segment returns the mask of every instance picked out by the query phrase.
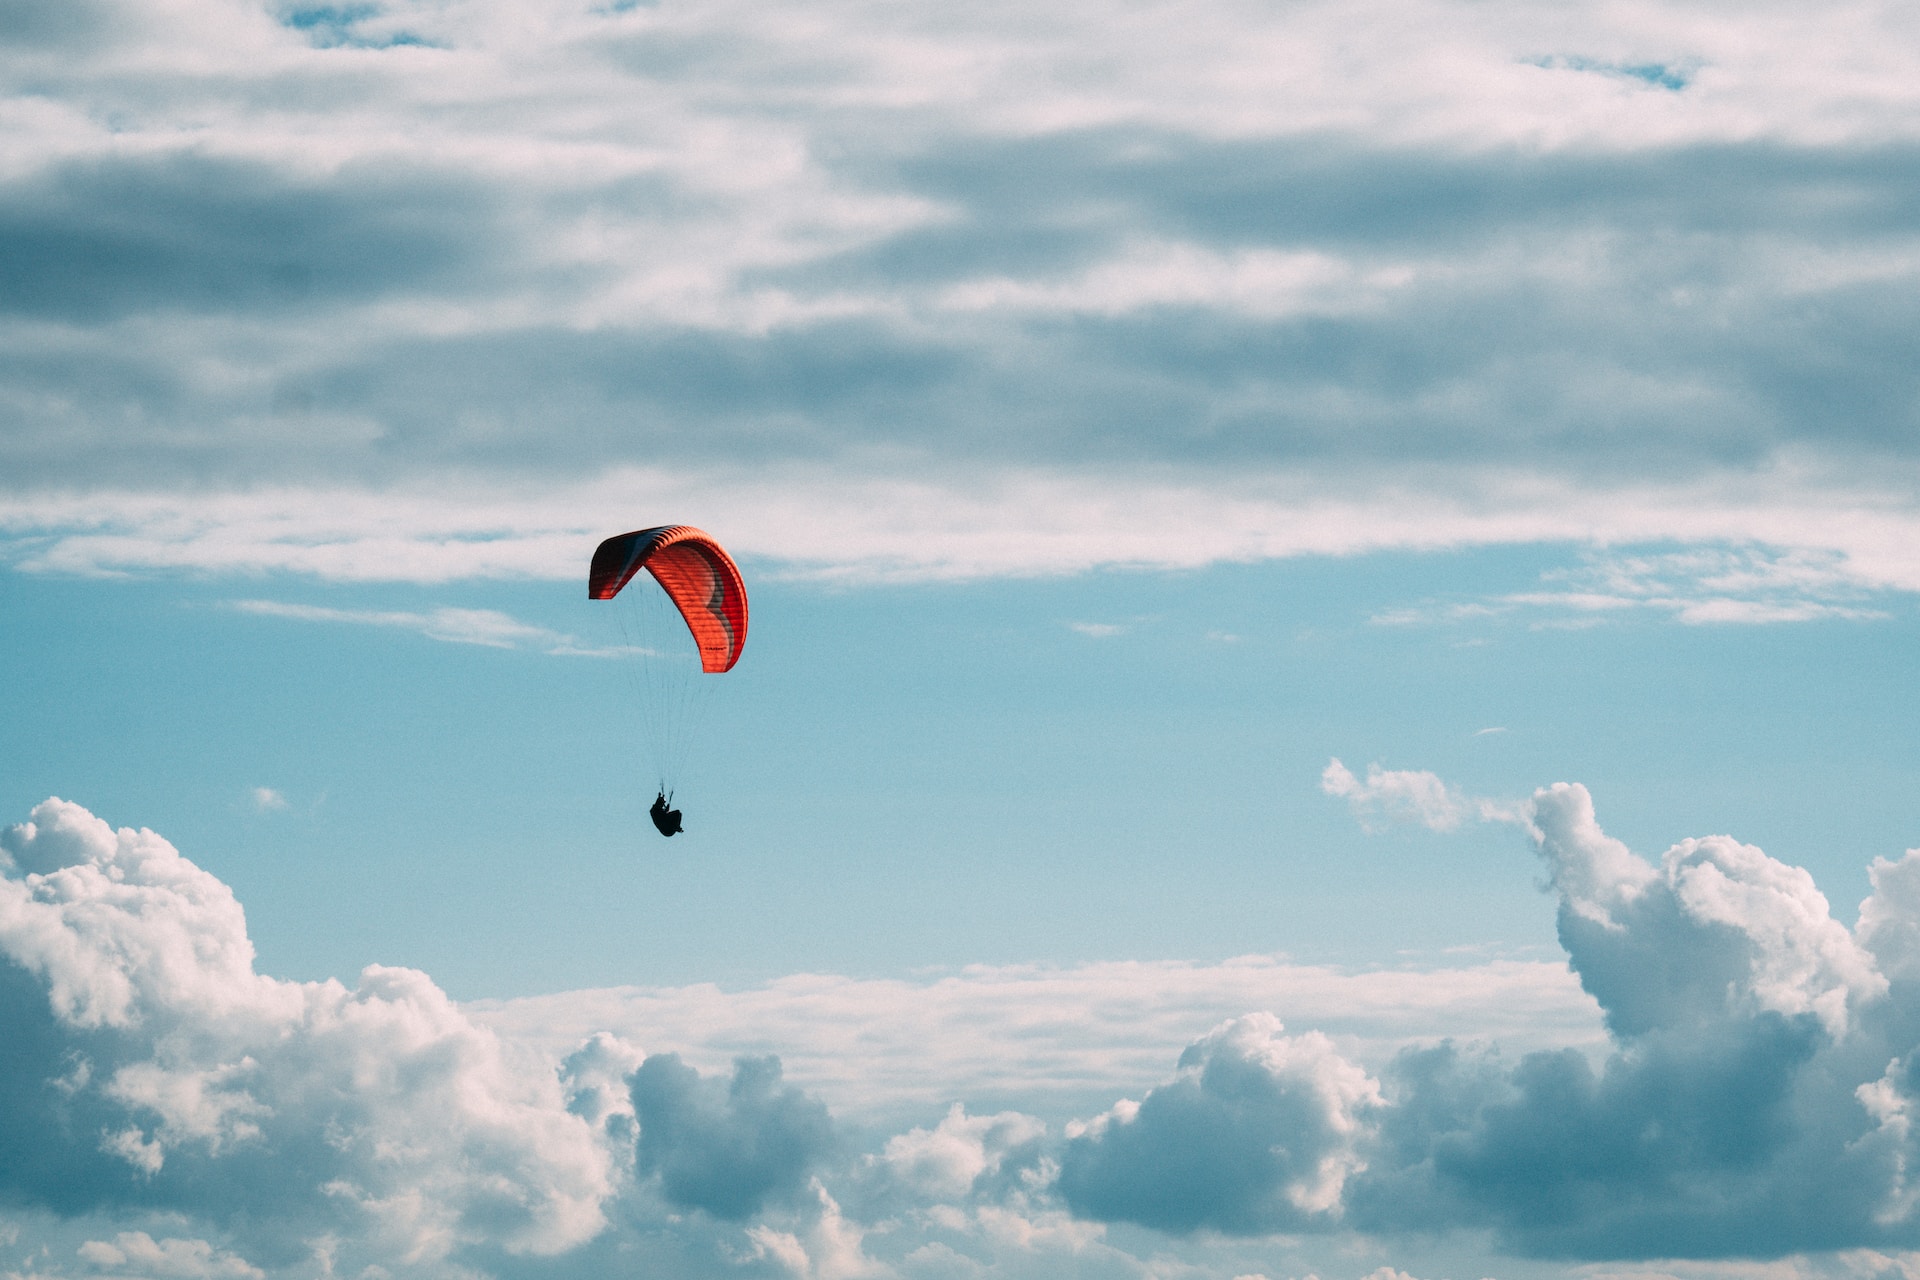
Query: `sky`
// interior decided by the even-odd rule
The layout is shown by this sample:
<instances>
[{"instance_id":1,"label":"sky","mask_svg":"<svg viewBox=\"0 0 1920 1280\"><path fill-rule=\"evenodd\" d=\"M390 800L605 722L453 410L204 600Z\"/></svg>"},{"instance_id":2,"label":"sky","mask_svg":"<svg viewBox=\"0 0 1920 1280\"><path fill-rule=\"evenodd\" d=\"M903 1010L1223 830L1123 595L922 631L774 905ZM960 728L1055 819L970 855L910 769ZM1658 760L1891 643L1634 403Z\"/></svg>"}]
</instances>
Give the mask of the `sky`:
<instances>
[{"instance_id":1,"label":"sky","mask_svg":"<svg viewBox=\"0 0 1920 1280\"><path fill-rule=\"evenodd\" d=\"M710 0L0 0L0 1280L1667 1280L1920 1279L1920 365L1920 18L1911 6L1374 0L918 5ZM732 673L697 677L671 620L585 599L586 564L600 538L663 523L705 528L738 558L753 602L749 643ZM662 841L645 819L666 753L687 833ZM692 736L663 741L657 679L699 695Z\"/></svg>"}]
</instances>

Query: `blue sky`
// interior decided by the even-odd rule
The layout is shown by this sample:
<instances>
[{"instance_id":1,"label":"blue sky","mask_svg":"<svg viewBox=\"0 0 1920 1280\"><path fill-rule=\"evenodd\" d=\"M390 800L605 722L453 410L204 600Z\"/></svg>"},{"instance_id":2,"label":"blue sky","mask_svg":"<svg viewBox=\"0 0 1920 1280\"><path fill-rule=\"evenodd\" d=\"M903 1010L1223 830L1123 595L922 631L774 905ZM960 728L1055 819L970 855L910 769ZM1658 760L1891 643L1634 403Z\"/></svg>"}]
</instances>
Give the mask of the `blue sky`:
<instances>
[{"instance_id":1,"label":"blue sky","mask_svg":"<svg viewBox=\"0 0 1920 1280\"><path fill-rule=\"evenodd\" d=\"M1920 1275L1912 1116L1920 1090L1920 813L1914 799L1920 524L1914 361L1915 19L1899 6L1539 6L1398 0L928 7L414 0L332 6L241 0L0 5L0 977L0 1277L590 1277L1393 1279ZM655 779L623 637L582 581L598 538L661 522L703 526L739 556L754 603L745 659L717 680L679 790L689 834L663 842L644 819Z\"/></svg>"},{"instance_id":2,"label":"blue sky","mask_svg":"<svg viewBox=\"0 0 1920 1280\"><path fill-rule=\"evenodd\" d=\"M1365 830L1319 784L1327 760L1432 768L1475 793L1520 800L1542 779L1583 778L1636 848L1661 848L1688 831L1731 831L1814 871L1844 914L1867 894L1866 863L1900 843L1914 816L1898 785L1912 766L1911 615L1735 631L1649 619L1574 630L1497 617L1433 623L1378 621L1413 608L1451 608L1473 588L1531 587L1562 555L1506 551L1281 562L1170 573L1112 571L1066 579L839 588L757 581L753 659L713 686L681 798L702 838L663 845L643 819L653 792L640 701L623 662L436 639L407 626L247 612L265 583L10 578L9 651L36 655L20 722L47 726L9 742L9 799L22 813L48 794L98 794L102 811L137 810L241 894L269 973L306 978L349 976L371 961L418 965L460 997L515 995L626 982L763 981L797 969L879 974L962 963L1224 958L1264 950L1345 964L1435 962L1451 947L1558 949L1523 840L1508 831ZM620 638L578 585L349 588L276 585L275 603L359 618L487 609L591 644ZM472 946L474 928L527 937L526 951ZM105 741L74 724L121 724Z\"/></svg>"}]
</instances>

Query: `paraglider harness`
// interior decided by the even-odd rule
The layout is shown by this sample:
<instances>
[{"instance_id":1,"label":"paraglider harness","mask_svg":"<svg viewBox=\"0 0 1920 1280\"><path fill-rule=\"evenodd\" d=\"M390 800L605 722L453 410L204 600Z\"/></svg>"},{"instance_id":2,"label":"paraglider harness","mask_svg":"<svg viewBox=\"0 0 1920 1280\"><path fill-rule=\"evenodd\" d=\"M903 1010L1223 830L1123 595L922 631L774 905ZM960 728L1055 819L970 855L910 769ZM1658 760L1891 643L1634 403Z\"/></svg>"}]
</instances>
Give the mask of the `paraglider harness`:
<instances>
[{"instance_id":1,"label":"paraglider harness","mask_svg":"<svg viewBox=\"0 0 1920 1280\"><path fill-rule=\"evenodd\" d=\"M649 811L650 819L663 837L670 837L683 831L681 811L669 807L669 797L663 790L658 794Z\"/></svg>"}]
</instances>

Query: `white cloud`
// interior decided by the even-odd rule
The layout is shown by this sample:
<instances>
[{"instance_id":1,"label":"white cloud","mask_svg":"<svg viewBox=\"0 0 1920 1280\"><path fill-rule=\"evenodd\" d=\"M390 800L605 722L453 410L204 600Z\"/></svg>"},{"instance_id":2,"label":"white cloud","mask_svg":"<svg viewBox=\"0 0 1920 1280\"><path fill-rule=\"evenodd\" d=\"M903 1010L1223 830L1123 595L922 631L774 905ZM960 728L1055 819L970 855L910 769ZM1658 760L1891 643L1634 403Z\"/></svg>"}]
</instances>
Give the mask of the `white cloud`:
<instances>
[{"instance_id":1,"label":"white cloud","mask_svg":"<svg viewBox=\"0 0 1920 1280\"><path fill-rule=\"evenodd\" d=\"M1699 950L1724 954L1729 969L1700 963L1691 974L1670 976L1665 996L1648 987L1633 998L1647 1003L1628 1022L1665 1025L1699 1000L1715 1011L1727 1000L1786 1015L1815 1015L1830 1036L1844 1036L1852 1010L1885 994L1888 984L1871 957L1831 915L1828 903L1805 870L1776 862L1758 849L1721 836L1684 840L1669 849L1656 869L1599 829L1587 790L1576 784L1557 784L1536 793L1531 812L1536 841L1567 911L1598 929L1587 940L1600 953L1631 945L1682 948L1656 930L1699 937ZM1616 1012L1628 1002L1601 1001ZM1568 942L1580 962L1578 943Z\"/></svg>"},{"instance_id":2,"label":"white cloud","mask_svg":"<svg viewBox=\"0 0 1920 1280\"><path fill-rule=\"evenodd\" d=\"M650 512L708 529L736 552L798 575L857 581L1071 573L1103 566L1179 568L1250 559L1543 542L1733 542L1800 548L1829 567L1830 579L1780 587L1824 592L1920 591L1920 514L1885 494L1753 481L1625 490L1537 482L1506 487L1455 477L1477 491L1471 499L1437 492L1337 493L1309 477L1253 477L1192 483L1155 476L1038 468L911 479L834 469L676 471L624 468L572 483L390 489L380 493L338 488L192 495L97 491L85 498L0 495L0 531L12 533L11 558L24 571L81 575L181 571L220 574L294 573L329 581L442 583L470 579L579 578L597 540ZM1706 608L1714 597L1650 603L1638 596L1557 590L1452 607L1463 618L1526 607L1579 611ZM1431 610L1400 610L1380 621L1425 621Z\"/></svg>"},{"instance_id":3,"label":"white cloud","mask_svg":"<svg viewBox=\"0 0 1920 1280\"><path fill-rule=\"evenodd\" d=\"M0 881L0 958L43 985L38 1010L13 1008L8 1017L52 1024L27 1034L26 1045L71 1044L71 1050L26 1050L0 1089L40 1088L34 1072L66 1071L68 1115L31 1140L47 1144L68 1124L113 1134L99 1157L74 1167L68 1192L84 1207L145 1202L204 1213L273 1252L328 1233L352 1241L340 1260L439 1262L461 1247L482 1244L517 1252L551 1253L577 1246L603 1227L601 1202L612 1193L611 1157L584 1120L570 1113L551 1063L508 1045L464 1016L423 973L374 966L350 990L336 982L295 983L258 975L240 907L229 889L149 830L113 829L80 807L53 798L0 837L18 874ZM116 1250L146 1270L214 1259L189 1240L152 1247L126 1235L93 1251ZM40 1197L53 1189L29 1184L12 1191Z\"/></svg>"},{"instance_id":4,"label":"white cloud","mask_svg":"<svg viewBox=\"0 0 1920 1280\"><path fill-rule=\"evenodd\" d=\"M558 656L622 656L624 649L582 646L574 637L521 622L500 611L443 607L429 612L355 610L258 600L231 601L230 607L245 613L303 621L383 627L414 631L436 640L504 649L533 648ZM255 791L256 804L263 809L285 807L285 800L263 787Z\"/></svg>"},{"instance_id":5,"label":"white cloud","mask_svg":"<svg viewBox=\"0 0 1920 1280\"><path fill-rule=\"evenodd\" d=\"M1906 299L1920 270L1913 229L1863 212L1903 201L1920 65L1899 7L1705 9L1663 1L1562 13L1444 0L1316 0L1281 11L1250 3L969 7L964 11L807 0L772 15L749 6L460 3L278 8L225 0L94 0L21 22L0 63L22 92L0 101L0 171L17 274L0 309L0 515L17 565L66 573L288 571L350 581L573 575L590 540L663 506L787 567L839 577L969 576L1528 541L1755 544L1840 556L1847 587L1920 588ZM1874 605L1812 583L1618 598L1696 624L1871 616ZM1515 607L1581 616L1598 592Z\"/></svg>"},{"instance_id":6,"label":"white cloud","mask_svg":"<svg viewBox=\"0 0 1920 1280\"><path fill-rule=\"evenodd\" d=\"M1871 957L1830 914L1828 902L1805 869L1781 864L1758 849L1723 836L1683 840L1664 855L1663 870L1678 904L1692 919L1744 933L1754 951L1750 976L1753 1000L1762 1008L1790 1015L1813 1013L1835 1037L1845 1033L1850 1007L1883 996L1888 984Z\"/></svg>"},{"instance_id":7,"label":"white cloud","mask_svg":"<svg viewBox=\"0 0 1920 1280\"><path fill-rule=\"evenodd\" d=\"M527 643L550 645L567 639L545 629L524 624L499 611L451 608L443 608L428 612L350 610L258 600L233 601L231 607L243 612L305 621L342 623L413 630L437 640L502 648L515 648Z\"/></svg>"},{"instance_id":8,"label":"white cloud","mask_svg":"<svg viewBox=\"0 0 1920 1280\"><path fill-rule=\"evenodd\" d=\"M1640 1263L1589 1264L1574 1270L1578 1280L1910 1280L1920 1263L1920 1253L1901 1250L1851 1249L1828 1253L1806 1254L1771 1260L1672 1259Z\"/></svg>"},{"instance_id":9,"label":"white cloud","mask_svg":"<svg viewBox=\"0 0 1920 1280\"><path fill-rule=\"evenodd\" d=\"M1254 956L1222 965L1128 964L970 970L889 982L803 974L745 991L624 989L455 1007L422 973L373 967L354 988L260 976L232 893L150 831L114 830L77 806L50 799L0 840L0 1007L16 1050L0 1076L0 1141L60 1168L72 1229L24 1218L34 1273L52 1278L48 1239L99 1275L259 1277L380 1269L402 1275L520 1274L514 1252L561 1255L547 1266L604 1273L609 1256L696 1278L756 1265L819 1279L1279 1274L1425 1271L1415 1241L1482 1239L1533 1258L1605 1261L1628 1239L1729 1257L1848 1241L1852 1253L1798 1255L1786 1275L1872 1275L1899 1256L1919 1202L1907 1171L1920 1167L1913 1011L1920 1008L1914 855L1873 867L1874 890L1850 935L1806 873L1721 835L1681 840L1655 865L1604 833L1584 787L1564 783L1535 792L1526 819L1558 900L1567 966L1495 962L1457 970L1348 973ZM48 1165L0 1166L9 1203L49 1204ZM1109 1221L1154 1227L1148 1239L1104 1232ZM1612 1039L1594 1036L1595 1001ZM1706 1260L1672 1274L1714 1275Z\"/></svg>"},{"instance_id":10,"label":"white cloud","mask_svg":"<svg viewBox=\"0 0 1920 1280\"><path fill-rule=\"evenodd\" d=\"M1669 612L1680 622L1693 625L1795 622L1827 618L1864 619L1885 615L1858 603L1866 594L1862 583L1849 571L1845 556L1798 547L1781 551L1752 547L1736 548L1702 548L1656 555L1593 557L1585 570L1549 575L1593 584L1600 594L1546 593L1512 597L1514 603L1587 609L1642 608Z\"/></svg>"},{"instance_id":11,"label":"white cloud","mask_svg":"<svg viewBox=\"0 0 1920 1280\"><path fill-rule=\"evenodd\" d=\"M1384 770L1377 764L1369 764L1366 780L1361 781L1336 757L1322 771L1320 786L1325 794L1346 800L1359 822L1368 831L1379 830L1382 823L1413 822L1435 831L1451 831L1467 821L1516 821L1520 810L1514 805L1469 797L1429 771Z\"/></svg>"},{"instance_id":12,"label":"white cloud","mask_svg":"<svg viewBox=\"0 0 1920 1280\"><path fill-rule=\"evenodd\" d=\"M119 1232L112 1241L87 1241L77 1249L81 1259L107 1273L130 1274L166 1280L259 1280L266 1273L235 1255L217 1250L205 1240L166 1238L157 1241L143 1231Z\"/></svg>"},{"instance_id":13,"label":"white cloud","mask_svg":"<svg viewBox=\"0 0 1920 1280\"><path fill-rule=\"evenodd\" d=\"M1384 625L1432 625L1509 618L1527 619L1534 627L1583 627L1618 618L1660 614L1686 625L1760 625L1833 619L1861 621L1887 617L1885 610L1867 604L1883 586L1862 577L1844 552L1806 547L1737 547L1696 547L1685 551L1634 555L1586 552L1580 568L1552 570L1542 576L1551 589L1503 594L1478 601L1395 608L1378 613L1371 621Z\"/></svg>"},{"instance_id":14,"label":"white cloud","mask_svg":"<svg viewBox=\"0 0 1920 1280\"><path fill-rule=\"evenodd\" d=\"M1058 1185L1075 1212L1101 1220L1128 1220L1178 1233L1206 1227L1249 1234L1302 1228L1320 1217L1339 1215L1347 1179L1367 1167L1359 1149L1382 1102L1378 1083L1317 1031L1289 1037L1273 1014L1251 1014L1219 1026L1181 1054L1179 1075L1150 1091L1138 1102L1125 1099L1087 1125L1069 1130Z\"/></svg>"},{"instance_id":15,"label":"white cloud","mask_svg":"<svg viewBox=\"0 0 1920 1280\"><path fill-rule=\"evenodd\" d=\"M286 810L288 802L280 792L273 788L261 786L252 789L251 798L254 808L261 813Z\"/></svg>"},{"instance_id":16,"label":"white cloud","mask_svg":"<svg viewBox=\"0 0 1920 1280\"><path fill-rule=\"evenodd\" d=\"M931 1129L917 1127L889 1138L879 1158L895 1178L932 1200L956 1201L964 1199L978 1178L998 1172L1009 1150L1038 1139L1046 1133L1046 1126L1035 1118L1011 1111L990 1115L968 1115L963 1104L955 1102L938 1125Z\"/></svg>"},{"instance_id":17,"label":"white cloud","mask_svg":"<svg viewBox=\"0 0 1920 1280\"><path fill-rule=\"evenodd\" d=\"M1814 1013L1832 1036L1845 1033L1851 1008L1884 994L1887 983L1866 947L1877 945L1899 959L1905 958L1905 866L1876 861L1872 874L1887 889L1863 906L1859 942L1832 918L1827 901L1804 869L1782 865L1755 848L1722 836L1685 840L1669 849L1657 869L1600 828L1589 793L1579 784L1554 783L1520 806L1471 799L1429 771L1386 771L1372 765L1364 783L1335 758L1321 775L1322 791L1347 800L1364 826L1381 818L1416 823L1437 831L1453 830L1470 818L1522 824L1548 865L1549 884L1562 901L1562 941L1570 946L1568 918L1590 925L1589 943L1602 949L1652 944L1642 917L1670 918L1725 943L1738 935L1745 940L1733 962L1745 968L1738 982L1721 989L1719 971L1708 967L1677 983L1711 1000L1740 999L1786 1015ZM1602 1005L1618 1015L1619 1005L1602 997ZM1593 973L1582 984L1595 991Z\"/></svg>"},{"instance_id":18,"label":"white cloud","mask_svg":"<svg viewBox=\"0 0 1920 1280\"><path fill-rule=\"evenodd\" d=\"M891 1269L866 1256L862 1248L864 1232L844 1217L838 1204L816 1178L810 1187L814 1201L799 1231L782 1231L763 1223L748 1229L747 1235L754 1248L753 1257L771 1259L797 1280L861 1280L894 1275Z\"/></svg>"},{"instance_id":19,"label":"white cloud","mask_svg":"<svg viewBox=\"0 0 1920 1280\"><path fill-rule=\"evenodd\" d=\"M1692 625L1789 623L1831 619L1861 620L1885 617L1884 611L1823 604L1811 601L1775 602L1717 599L1683 604L1677 610L1677 620Z\"/></svg>"},{"instance_id":20,"label":"white cloud","mask_svg":"<svg viewBox=\"0 0 1920 1280\"><path fill-rule=\"evenodd\" d=\"M1620 928L1613 914L1637 901L1658 878L1658 873L1630 851L1625 844L1603 832L1598 823L1590 795L1583 786L1556 784L1535 794L1530 816L1538 844L1549 864L1550 883L1568 909L1607 928Z\"/></svg>"},{"instance_id":21,"label":"white cloud","mask_svg":"<svg viewBox=\"0 0 1920 1280\"><path fill-rule=\"evenodd\" d=\"M788 1077L827 1100L834 1112L871 1124L918 1124L963 1099L971 1113L1014 1106L1043 1118L1079 1115L1164 1072L1166 1064L1211 1027L1253 1009L1274 1010L1294 1023L1327 1032L1357 1062L1383 1064L1409 1038L1490 1039L1521 1049L1599 1044L1597 1011L1562 963L1499 958L1455 968L1352 971L1248 955L1224 963L1106 962L1067 967L979 965L902 980L803 973L732 991L705 984L679 988L627 987L468 1003L465 1012L504 1035L563 1053L598 1030L678 1054L707 1071L722 1070L738 1055L779 1053ZM860 1043L858 1061L849 1061L846 1044Z\"/></svg>"},{"instance_id":22,"label":"white cloud","mask_svg":"<svg viewBox=\"0 0 1920 1280\"><path fill-rule=\"evenodd\" d=\"M1535 1053L1512 1066L1447 1045L1410 1050L1388 1068L1382 1085L1393 1104L1348 1196L1349 1220L1374 1225L1482 1221L1511 1246L1534 1255L1607 1259L1630 1236L1648 1254L1686 1250L1718 1261L1696 1264L1705 1275L1741 1256L1783 1257L1835 1238L1870 1247L1899 1244L1911 1229L1912 1083L1902 1063L1911 1050L1914 989L1889 980L1836 920L1808 875L1724 836L1682 840L1654 867L1600 830L1584 787L1561 783L1534 793L1533 834L1560 900L1560 935L1572 968L1601 1006L1616 1043L1601 1065L1574 1053ZM1845 1255L1798 1256L1786 1274L1800 1274L1846 1274ZM1870 917L1889 929L1904 910L1896 898L1875 904Z\"/></svg>"},{"instance_id":23,"label":"white cloud","mask_svg":"<svg viewBox=\"0 0 1920 1280\"><path fill-rule=\"evenodd\" d=\"M1593 1013L1556 966L1505 962L1464 971L1345 973L1255 957L1220 966L1114 964L1073 970L985 969L900 983L801 976L753 991L592 992L459 1010L422 973L371 967L355 988L261 976L233 894L152 832L113 829L77 806L51 799L3 837L9 873L0 883L0 1011L25 1047L0 1079L0 1139L70 1163L58 1181L92 1216L82 1261L107 1274L289 1275L381 1267L397 1273L454 1276L522 1251L594 1257L650 1239L671 1257L757 1258L809 1277L928 1275L936 1239L961 1244L1007 1280L1051 1274L1068 1258L1099 1276L1137 1274L1138 1261L1051 1201L1053 1128L1029 1111L973 1109L958 1099L1013 1092L1069 1114L1152 1077L1220 1011L1276 1003L1327 1027L1262 1048L1261 1018L1213 1035L1237 1059L1284 1058L1305 1089L1347 1051L1384 1059L1411 1028L1511 1030L1526 1044L1591 1042ZM1323 1204L1352 1162L1331 1148L1288 1178L1296 1198ZM815 1088L847 1105L872 1153L863 1164L829 1137ZM877 1223L861 1167L909 1197L911 1229ZM37 1164L0 1170L6 1193L39 1204L54 1188ZM754 1043L787 1053L797 1068L790 1087ZM679 1043L715 1068L703 1072L673 1059ZM575 1037L566 1022L578 1014L601 1033ZM480 1019L526 1031L499 1035ZM710 1274L683 1261L674 1274Z\"/></svg>"},{"instance_id":24,"label":"white cloud","mask_svg":"<svg viewBox=\"0 0 1920 1280\"><path fill-rule=\"evenodd\" d=\"M935 304L943 309L998 312L1049 311L1120 315L1156 307L1213 308L1264 318L1360 311L1378 306L1386 293L1418 283L1415 269L1388 264L1364 269L1322 254L1263 251L1216 254L1186 244L1128 245L1108 260L1070 280L1030 281L1003 277L973 280L950 288Z\"/></svg>"},{"instance_id":25,"label":"white cloud","mask_svg":"<svg viewBox=\"0 0 1920 1280\"><path fill-rule=\"evenodd\" d=\"M784 1084L777 1056L737 1058L729 1079L704 1078L672 1053L650 1055L631 1076L630 1093L639 1124L638 1167L643 1176L657 1177L661 1196L678 1209L699 1209L719 1219L744 1222L771 1206L805 1204L809 1175L832 1146L832 1124L826 1106L803 1090Z\"/></svg>"},{"instance_id":26,"label":"white cloud","mask_svg":"<svg viewBox=\"0 0 1920 1280\"><path fill-rule=\"evenodd\" d=\"M1892 978L1909 980L1920 978L1920 850L1910 849L1896 862L1877 857L1868 870L1874 891L1861 903L1855 931L1860 944L1873 954L1882 972Z\"/></svg>"}]
</instances>

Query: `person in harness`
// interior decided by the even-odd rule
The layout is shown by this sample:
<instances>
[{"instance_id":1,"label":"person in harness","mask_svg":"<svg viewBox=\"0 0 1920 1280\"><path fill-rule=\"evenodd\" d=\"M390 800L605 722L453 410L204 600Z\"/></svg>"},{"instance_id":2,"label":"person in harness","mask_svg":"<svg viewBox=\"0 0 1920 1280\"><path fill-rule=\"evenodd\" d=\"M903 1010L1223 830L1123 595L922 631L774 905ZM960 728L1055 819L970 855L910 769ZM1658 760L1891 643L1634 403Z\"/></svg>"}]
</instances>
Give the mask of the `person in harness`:
<instances>
[{"instance_id":1,"label":"person in harness","mask_svg":"<svg viewBox=\"0 0 1920 1280\"><path fill-rule=\"evenodd\" d=\"M649 811L649 815L654 825L664 837L670 837L683 831L681 811L670 807L667 795L663 791L658 794Z\"/></svg>"}]
</instances>

